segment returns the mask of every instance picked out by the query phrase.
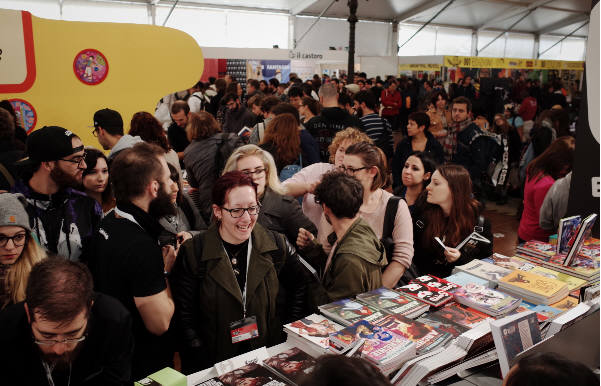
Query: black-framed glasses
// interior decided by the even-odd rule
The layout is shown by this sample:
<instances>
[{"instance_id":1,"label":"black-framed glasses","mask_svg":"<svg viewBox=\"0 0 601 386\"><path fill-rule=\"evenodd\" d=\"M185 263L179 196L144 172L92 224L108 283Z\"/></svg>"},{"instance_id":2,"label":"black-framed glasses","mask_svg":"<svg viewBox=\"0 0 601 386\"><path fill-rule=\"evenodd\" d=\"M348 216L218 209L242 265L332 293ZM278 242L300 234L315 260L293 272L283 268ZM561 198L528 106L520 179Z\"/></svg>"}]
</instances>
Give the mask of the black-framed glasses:
<instances>
[{"instance_id":1,"label":"black-framed glasses","mask_svg":"<svg viewBox=\"0 0 601 386\"><path fill-rule=\"evenodd\" d=\"M9 240L13 240L12 241L15 247L19 247L24 245L26 241L27 237L27 233L18 233L12 236L8 236L0 234L0 247L6 247L6 244L7 246Z\"/></svg>"},{"instance_id":2,"label":"black-framed glasses","mask_svg":"<svg viewBox=\"0 0 601 386\"><path fill-rule=\"evenodd\" d=\"M82 165L85 161L85 152L84 155L80 156L73 157L72 159L67 159L61 158L60 160L68 162L77 164L78 167L82 167Z\"/></svg>"},{"instance_id":3,"label":"black-framed glasses","mask_svg":"<svg viewBox=\"0 0 601 386\"><path fill-rule=\"evenodd\" d=\"M369 169L371 167L367 166L362 167L358 168L346 167L344 165L340 165L339 167L340 171L341 171L348 175L353 175L357 172L365 169Z\"/></svg>"},{"instance_id":4,"label":"black-framed glasses","mask_svg":"<svg viewBox=\"0 0 601 386\"><path fill-rule=\"evenodd\" d=\"M258 215L258 214L260 210L260 206L259 205L255 205L247 208L235 208L231 209L223 207L220 207L224 210L228 211L230 214L232 218L239 218L243 216L245 211L246 211L252 216Z\"/></svg>"},{"instance_id":5,"label":"black-framed glasses","mask_svg":"<svg viewBox=\"0 0 601 386\"><path fill-rule=\"evenodd\" d=\"M92 129L92 134L94 137L98 137L98 128L96 127L94 127L93 131Z\"/></svg>"},{"instance_id":6,"label":"black-framed glasses","mask_svg":"<svg viewBox=\"0 0 601 386\"><path fill-rule=\"evenodd\" d=\"M267 171L266 170L265 168L258 168L252 171L250 170L242 170L242 174L243 172L244 174L252 177L254 175L259 175Z\"/></svg>"},{"instance_id":7,"label":"black-framed glasses","mask_svg":"<svg viewBox=\"0 0 601 386\"><path fill-rule=\"evenodd\" d=\"M87 338L87 334L85 334L78 338L69 338L60 340L50 339L34 339L34 343L41 346L52 346L58 344L74 345L85 340Z\"/></svg>"}]
</instances>

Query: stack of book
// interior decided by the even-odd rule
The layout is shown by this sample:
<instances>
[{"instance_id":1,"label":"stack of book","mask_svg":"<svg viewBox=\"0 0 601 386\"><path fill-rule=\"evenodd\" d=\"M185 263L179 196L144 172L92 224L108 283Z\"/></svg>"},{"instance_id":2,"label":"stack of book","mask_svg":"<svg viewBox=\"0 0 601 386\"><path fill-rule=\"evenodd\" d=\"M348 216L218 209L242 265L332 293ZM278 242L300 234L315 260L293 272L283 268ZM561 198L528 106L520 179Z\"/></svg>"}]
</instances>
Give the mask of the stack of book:
<instances>
[{"instance_id":1,"label":"stack of book","mask_svg":"<svg viewBox=\"0 0 601 386\"><path fill-rule=\"evenodd\" d=\"M560 281L542 276L528 271L516 270L503 278L499 282L499 288L507 293L521 298L529 302L536 304L542 304L547 305L555 303L568 296L569 292L567 285Z\"/></svg>"},{"instance_id":2,"label":"stack of book","mask_svg":"<svg viewBox=\"0 0 601 386\"><path fill-rule=\"evenodd\" d=\"M284 325L284 330L287 334L287 341L294 346L299 348L316 357L329 353L329 334L340 330L344 327L320 315L313 314L291 323Z\"/></svg>"},{"instance_id":3,"label":"stack of book","mask_svg":"<svg viewBox=\"0 0 601 386\"><path fill-rule=\"evenodd\" d=\"M471 284L454 290L453 295L458 303L462 304L494 317L498 317L506 314L512 311L519 306L521 299L513 297L505 293L475 284Z\"/></svg>"},{"instance_id":4,"label":"stack of book","mask_svg":"<svg viewBox=\"0 0 601 386\"><path fill-rule=\"evenodd\" d=\"M507 275L511 272L511 270L480 260L473 260L467 264L455 266L452 273L463 272L473 275L482 279L487 280L489 288L496 288L498 280Z\"/></svg>"},{"instance_id":5,"label":"stack of book","mask_svg":"<svg viewBox=\"0 0 601 386\"><path fill-rule=\"evenodd\" d=\"M277 376L283 379L291 385L298 385L301 379L312 372L316 363L315 359L311 356L298 348L294 347L264 360L263 365L269 370Z\"/></svg>"},{"instance_id":6,"label":"stack of book","mask_svg":"<svg viewBox=\"0 0 601 386\"><path fill-rule=\"evenodd\" d=\"M490 325L503 377L506 377L510 368L510 363L517 355L538 343L542 340L539 324L535 312L529 311L505 317L491 322Z\"/></svg>"},{"instance_id":7,"label":"stack of book","mask_svg":"<svg viewBox=\"0 0 601 386\"><path fill-rule=\"evenodd\" d=\"M445 375L437 378L437 382L452 376L458 372L471 366L474 358L486 356L487 360L481 360L480 363L485 363L494 360L496 357L489 354L493 344L493 340L490 331L490 327L488 323L482 323L459 336L447 347L443 347L406 362L391 380L392 385L413 386L419 383L429 374L438 374L439 371L445 371ZM469 359L472 362L465 362Z\"/></svg>"},{"instance_id":8,"label":"stack of book","mask_svg":"<svg viewBox=\"0 0 601 386\"><path fill-rule=\"evenodd\" d=\"M332 351L339 354L350 350L357 345L362 345L359 349L361 356L371 362L386 375L397 369L405 362L415 356L416 352L414 343L391 330L376 325L364 320L361 320L337 332L330 335L330 344Z\"/></svg>"},{"instance_id":9,"label":"stack of book","mask_svg":"<svg viewBox=\"0 0 601 386\"><path fill-rule=\"evenodd\" d=\"M437 330L451 333L454 337L458 336L486 320L490 320L489 316L474 309L453 302L432 313L426 315L417 319L417 320L433 327Z\"/></svg>"},{"instance_id":10,"label":"stack of book","mask_svg":"<svg viewBox=\"0 0 601 386\"><path fill-rule=\"evenodd\" d=\"M197 385L198 386L227 386L252 385L287 386L291 384L258 364L254 363L236 369L230 372L224 374L218 377L212 378Z\"/></svg>"},{"instance_id":11,"label":"stack of book","mask_svg":"<svg viewBox=\"0 0 601 386\"><path fill-rule=\"evenodd\" d=\"M323 305L318 307L321 313L328 318L341 324L344 326L349 326L360 320L364 320L369 321L377 319L389 314L386 312L382 311L376 307L368 304L360 300L352 299L342 299L337 301Z\"/></svg>"},{"instance_id":12,"label":"stack of book","mask_svg":"<svg viewBox=\"0 0 601 386\"><path fill-rule=\"evenodd\" d=\"M485 286L488 286L489 282L488 280L480 278L471 274L462 271L458 271L445 278L448 281L455 283L460 286L464 286L468 284L477 284Z\"/></svg>"},{"instance_id":13,"label":"stack of book","mask_svg":"<svg viewBox=\"0 0 601 386\"><path fill-rule=\"evenodd\" d=\"M430 325L398 315L388 315L378 319L374 320L373 324L392 331L406 338L415 343L417 353L421 354L442 346L453 337L449 332L438 330Z\"/></svg>"},{"instance_id":14,"label":"stack of book","mask_svg":"<svg viewBox=\"0 0 601 386\"><path fill-rule=\"evenodd\" d=\"M554 245L538 241L529 241L518 247L516 251L517 257L527 260L535 264L584 280L589 284L593 284L599 282L599 259L597 251L600 247L594 244L587 247L587 254L580 254L574 257L570 266L565 266L566 255L562 254L558 255L554 253Z\"/></svg>"},{"instance_id":15,"label":"stack of book","mask_svg":"<svg viewBox=\"0 0 601 386\"><path fill-rule=\"evenodd\" d=\"M411 318L415 318L421 315L429 309L428 305L396 291L384 287L369 292L357 295L357 299L361 300L391 314L402 315Z\"/></svg>"}]
</instances>

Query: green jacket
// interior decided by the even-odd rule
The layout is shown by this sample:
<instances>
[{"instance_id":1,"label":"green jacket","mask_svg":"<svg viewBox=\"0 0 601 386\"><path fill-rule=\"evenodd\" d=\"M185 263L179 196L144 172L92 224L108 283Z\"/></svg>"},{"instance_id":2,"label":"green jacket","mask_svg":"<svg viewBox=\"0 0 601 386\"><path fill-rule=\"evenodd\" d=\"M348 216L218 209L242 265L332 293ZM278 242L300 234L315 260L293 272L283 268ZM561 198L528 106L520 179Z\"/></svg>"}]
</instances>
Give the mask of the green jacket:
<instances>
[{"instance_id":1,"label":"green jacket","mask_svg":"<svg viewBox=\"0 0 601 386\"><path fill-rule=\"evenodd\" d=\"M242 294L219 236L217 225L213 224L206 232L196 236L181 247L170 281L176 306L177 329L185 347L181 348L182 361L187 361L187 370L199 370L215 363L263 346L270 346L281 342L282 334L278 305L279 279L290 281L281 277L289 270L292 260L285 247L286 243L283 235L267 230L257 223L252 232L252 249L247 277L246 316L256 316L259 336L248 341L232 344L229 324L243 318Z\"/></svg>"},{"instance_id":2,"label":"green jacket","mask_svg":"<svg viewBox=\"0 0 601 386\"><path fill-rule=\"evenodd\" d=\"M358 218L349 228L343 237L339 240L333 253L331 262L322 277L322 289L314 289L314 298L317 305L328 303L337 300L354 296L361 293L382 287L382 269L387 263L385 249L383 245L371 228L363 219ZM315 244L307 252L313 262L323 270L327 261L327 256L319 244Z\"/></svg>"}]
</instances>

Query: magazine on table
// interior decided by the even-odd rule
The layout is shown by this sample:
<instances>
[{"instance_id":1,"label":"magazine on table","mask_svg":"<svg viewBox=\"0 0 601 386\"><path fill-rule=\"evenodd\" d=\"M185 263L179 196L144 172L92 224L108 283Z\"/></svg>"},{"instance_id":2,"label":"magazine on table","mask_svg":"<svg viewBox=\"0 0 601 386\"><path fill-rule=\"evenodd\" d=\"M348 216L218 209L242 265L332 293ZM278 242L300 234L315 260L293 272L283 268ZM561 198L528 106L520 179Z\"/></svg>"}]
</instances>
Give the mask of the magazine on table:
<instances>
[{"instance_id":1,"label":"magazine on table","mask_svg":"<svg viewBox=\"0 0 601 386\"><path fill-rule=\"evenodd\" d=\"M297 385L300 379L313 371L316 362L315 358L298 348L294 347L264 360L263 364L266 368L293 385Z\"/></svg>"}]
</instances>

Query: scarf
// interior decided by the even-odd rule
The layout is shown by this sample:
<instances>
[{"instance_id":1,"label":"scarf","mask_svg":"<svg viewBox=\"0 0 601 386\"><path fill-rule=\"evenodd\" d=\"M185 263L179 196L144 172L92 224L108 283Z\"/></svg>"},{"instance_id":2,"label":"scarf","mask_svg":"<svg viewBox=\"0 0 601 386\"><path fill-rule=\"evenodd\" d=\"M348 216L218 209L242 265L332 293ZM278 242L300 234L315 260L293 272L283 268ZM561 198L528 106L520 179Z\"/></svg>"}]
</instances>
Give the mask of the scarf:
<instances>
[{"instance_id":1,"label":"scarf","mask_svg":"<svg viewBox=\"0 0 601 386\"><path fill-rule=\"evenodd\" d=\"M458 123L454 122L453 124L448 126L447 131L447 135L442 139L442 143L445 157L445 161L452 162L457 146L457 134L463 130L471 124L472 120L468 118L468 119Z\"/></svg>"}]
</instances>

